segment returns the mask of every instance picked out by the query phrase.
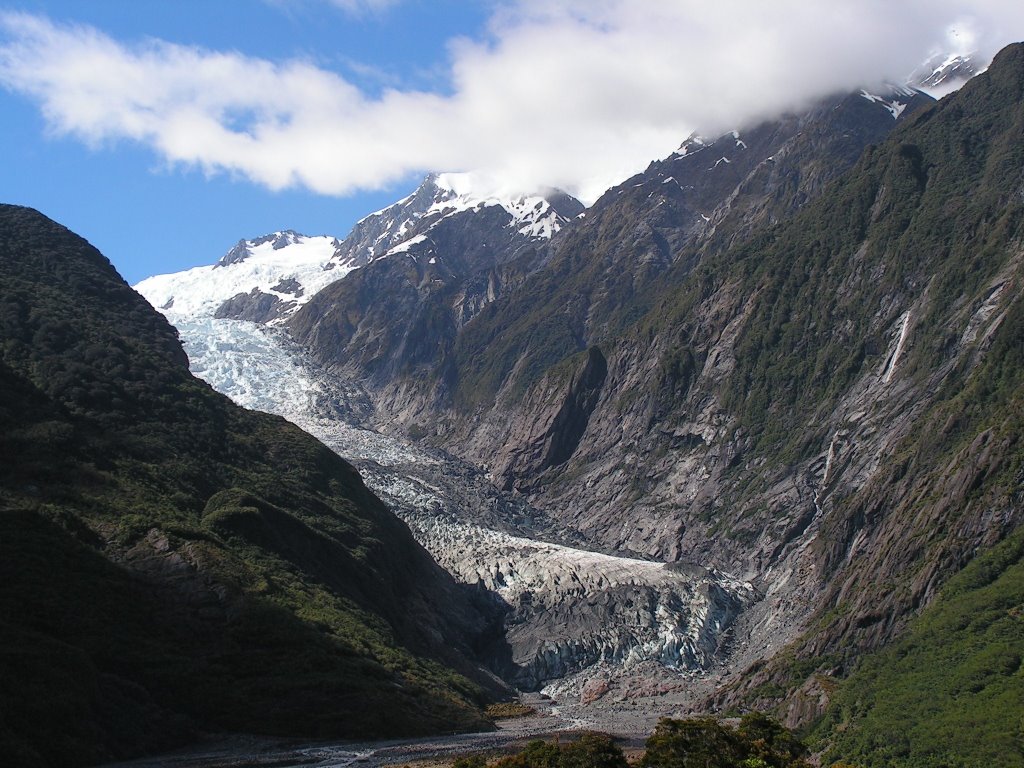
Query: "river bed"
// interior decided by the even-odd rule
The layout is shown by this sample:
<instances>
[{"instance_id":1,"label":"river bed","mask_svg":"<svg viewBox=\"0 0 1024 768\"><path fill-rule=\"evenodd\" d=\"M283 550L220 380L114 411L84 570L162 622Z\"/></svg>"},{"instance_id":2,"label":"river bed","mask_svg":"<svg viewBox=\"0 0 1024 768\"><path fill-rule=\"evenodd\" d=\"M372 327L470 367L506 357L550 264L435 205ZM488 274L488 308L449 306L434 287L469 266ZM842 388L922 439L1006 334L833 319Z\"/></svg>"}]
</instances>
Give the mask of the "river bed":
<instances>
[{"instance_id":1,"label":"river bed","mask_svg":"<svg viewBox=\"0 0 1024 768\"><path fill-rule=\"evenodd\" d=\"M534 739L578 732L588 724L577 717L564 715L547 697L531 696L527 702L539 710L535 715L499 721L497 731L368 742L314 742L243 735L234 735L212 738L200 745L157 756L110 764L104 768L344 768L351 765L365 768L435 760L447 762L462 754L510 749ZM640 734L631 734L624 737L628 744L643 743Z\"/></svg>"}]
</instances>

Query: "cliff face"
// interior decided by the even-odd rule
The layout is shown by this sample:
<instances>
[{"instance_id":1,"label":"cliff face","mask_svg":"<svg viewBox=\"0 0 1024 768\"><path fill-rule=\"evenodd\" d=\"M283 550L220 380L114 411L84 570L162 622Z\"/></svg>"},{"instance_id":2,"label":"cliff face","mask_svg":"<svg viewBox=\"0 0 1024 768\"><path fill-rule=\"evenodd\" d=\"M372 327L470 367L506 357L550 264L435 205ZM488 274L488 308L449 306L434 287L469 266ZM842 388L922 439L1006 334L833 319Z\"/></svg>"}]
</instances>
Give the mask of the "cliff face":
<instances>
[{"instance_id":1,"label":"cliff face","mask_svg":"<svg viewBox=\"0 0 1024 768\"><path fill-rule=\"evenodd\" d=\"M234 729L278 734L362 737L487 727L479 709L494 684L472 662L472 645L491 630L492 615L436 565L344 460L282 419L240 409L190 375L174 329L119 278L107 261L84 241L32 210L4 205L0 210L0 545L0 637L3 690L0 694L0 740L5 754L20 765L87 764L172 746L205 731Z\"/></svg>"},{"instance_id":2,"label":"cliff face","mask_svg":"<svg viewBox=\"0 0 1024 768\"><path fill-rule=\"evenodd\" d=\"M511 376L520 395L524 380L531 381L565 357L620 332L646 310L653 281L678 262L681 251L699 244L718 251L757 227L789 216L856 160L865 145L881 140L893 127L933 100L921 93L899 90L880 95L858 94L828 98L811 110L724 135L713 141L691 136L673 155L607 193L578 220L579 204L565 196L553 195L544 203L560 216L562 230L550 242L530 235L530 227L509 226L509 211L496 206L434 220L428 216L403 231L402 254L378 259L321 292L287 324L293 336L330 372L365 384L376 402L379 425L432 423L453 403L463 412L493 398ZM414 196L373 217L392 221L418 198Z\"/></svg>"}]
</instances>

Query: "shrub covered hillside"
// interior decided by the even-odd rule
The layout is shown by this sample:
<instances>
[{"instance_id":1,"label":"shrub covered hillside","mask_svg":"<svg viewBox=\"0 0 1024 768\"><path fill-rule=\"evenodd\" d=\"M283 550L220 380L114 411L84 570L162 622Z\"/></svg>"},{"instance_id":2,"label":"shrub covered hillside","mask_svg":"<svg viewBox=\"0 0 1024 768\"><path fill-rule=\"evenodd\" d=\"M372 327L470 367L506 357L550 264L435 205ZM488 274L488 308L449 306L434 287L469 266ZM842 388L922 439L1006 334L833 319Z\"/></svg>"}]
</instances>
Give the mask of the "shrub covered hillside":
<instances>
[{"instance_id":1,"label":"shrub covered hillside","mask_svg":"<svg viewBox=\"0 0 1024 768\"><path fill-rule=\"evenodd\" d=\"M838 688L832 708L815 730L818 745L828 749L824 765L838 759L867 768L947 766L993 768L1024 765L1024 531L1020 531L975 560L945 586L939 598L911 626L908 632L889 648L865 658L854 673Z\"/></svg>"},{"instance_id":2,"label":"shrub covered hillside","mask_svg":"<svg viewBox=\"0 0 1024 768\"><path fill-rule=\"evenodd\" d=\"M831 192L793 221L736 251L739 273L759 287L752 319L738 336L733 374L721 391L749 435L747 451L769 457L761 476L773 480L801 468L810 477L814 538L808 549L821 585L804 635L761 669L752 669L742 687L744 700L762 708L785 697L791 723L814 719L838 682L854 669L860 656L893 641L938 595L942 586L974 558L1015 533L1024 511L1024 300L1024 101L1024 44L1005 48L989 69L864 156ZM959 703L961 714L994 706L993 690L979 690ZM964 627L974 626L969 603L960 602ZM738 513L727 520L734 529L748 528ZM756 490L741 489L736 498L758 499ZM936 660L921 655L916 663L929 666Z\"/></svg>"},{"instance_id":3,"label":"shrub covered hillside","mask_svg":"<svg viewBox=\"0 0 1024 768\"><path fill-rule=\"evenodd\" d=\"M17 765L89 764L179 744L201 731L242 729L271 734L367 737L486 727L479 707L490 700L467 650L489 621L412 539L408 530L366 489L354 469L319 443L282 419L240 409L191 376L175 331L121 280L104 257L77 236L30 209L3 205L0 209L0 681L0 753Z\"/></svg>"}]
</instances>

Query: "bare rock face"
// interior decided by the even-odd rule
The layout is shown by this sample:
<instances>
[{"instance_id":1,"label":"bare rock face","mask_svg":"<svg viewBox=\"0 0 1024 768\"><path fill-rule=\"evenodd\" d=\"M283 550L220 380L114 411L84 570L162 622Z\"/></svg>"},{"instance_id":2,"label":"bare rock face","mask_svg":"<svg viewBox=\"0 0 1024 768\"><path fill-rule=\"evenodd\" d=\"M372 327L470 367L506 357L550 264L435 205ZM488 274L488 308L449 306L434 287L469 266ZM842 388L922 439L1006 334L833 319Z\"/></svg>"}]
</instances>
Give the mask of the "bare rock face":
<instances>
[{"instance_id":1,"label":"bare rock face","mask_svg":"<svg viewBox=\"0 0 1024 768\"><path fill-rule=\"evenodd\" d=\"M304 296L305 290L301 283L293 276L279 280L271 289L272 293L267 293L253 287L249 292L236 294L222 303L213 314L214 319L233 319L266 324L283 317L294 311L298 305L296 300ZM295 298L290 299L281 297L290 295ZM275 243L275 249L280 250Z\"/></svg>"},{"instance_id":2,"label":"bare rock face","mask_svg":"<svg viewBox=\"0 0 1024 768\"><path fill-rule=\"evenodd\" d=\"M590 704L596 701L609 692L610 686L607 680L596 678L587 682L582 689L580 696L580 700L581 704Z\"/></svg>"},{"instance_id":3,"label":"bare rock face","mask_svg":"<svg viewBox=\"0 0 1024 768\"><path fill-rule=\"evenodd\" d=\"M571 361L571 372L568 377L561 371L547 375L523 410L528 418L511 424L507 442L495 452L493 462L489 467L492 477L508 491L515 487L517 478L535 477L548 469L564 464L575 452L583 435L586 431L591 414L597 405L608 372L607 362L599 348L592 347L578 359Z\"/></svg>"},{"instance_id":4,"label":"bare rock face","mask_svg":"<svg viewBox=\"0 0 1024 768\"><path fill-rule=\"evenodd\" d=\"M294 307L294 302L285 302L275 295L261 292L258 288L254 288L248 293L240 293L227 300L217 308L213 316L216 319L234 319L260 323L266 323L281 316L289 308Z\"/></svg>"}]
</instances>

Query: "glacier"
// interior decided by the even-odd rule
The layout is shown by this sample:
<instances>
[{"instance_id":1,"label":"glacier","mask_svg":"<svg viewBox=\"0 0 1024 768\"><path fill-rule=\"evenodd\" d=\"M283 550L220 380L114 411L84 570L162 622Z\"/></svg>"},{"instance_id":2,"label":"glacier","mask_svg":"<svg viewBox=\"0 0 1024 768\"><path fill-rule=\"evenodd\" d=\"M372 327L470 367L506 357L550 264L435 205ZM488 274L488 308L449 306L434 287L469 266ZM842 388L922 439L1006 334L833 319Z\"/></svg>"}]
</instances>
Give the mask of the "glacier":
<instances>
[{"instance_id":1,"label":"glacier","mask_svg":"<svg viewBox=\"0 0 1024 768\"><path fill-rule=\"evenodd\" d=\"M576 532L564 530L518 496L498 490L481 470L444 453L364 428L373 406L357 384L326 375L279 327L281 320L318 290L376 258L400 257L412 239L423 237L424 218L500 204L513 216L509 225L541 238L551 237L561 223L543 198L480 198L457 190L464 181L457 175L430 177L417 193L359 222L346 240L279 233L240 243L216 265L142 280L135 288L177 328L195 374L242 406L280 415L312 434L357 467L368 486L405 522L428 552L457 579L484 592L505 615L505 638L489 661L498 672L524 690L537 690L590 669L624 669L654 662L668 670L705 670L715 665L732 622L756 597L750 584L701 566L647 561L622 553L592 551ZM257 291L289 302L279 317L263 323L217 316L225 301Z\"/></svg>"}]
</instances>

